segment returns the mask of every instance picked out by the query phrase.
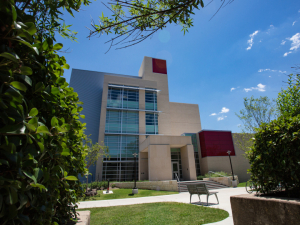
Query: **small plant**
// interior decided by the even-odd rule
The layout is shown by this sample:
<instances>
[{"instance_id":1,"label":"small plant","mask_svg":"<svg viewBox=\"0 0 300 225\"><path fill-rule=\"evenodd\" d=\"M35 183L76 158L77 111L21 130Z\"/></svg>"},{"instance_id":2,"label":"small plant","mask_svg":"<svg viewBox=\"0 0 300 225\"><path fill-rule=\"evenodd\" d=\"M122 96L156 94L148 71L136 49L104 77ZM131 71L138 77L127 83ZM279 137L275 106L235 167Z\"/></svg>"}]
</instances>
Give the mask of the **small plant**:
<instances>
[{"instance_id":1,"label":"small plant","mask_svg":"<svg viewBox=\"0 0 300 225\"><path fill-rule=\"evenodd\" d=\"M205 178L214 177L215 177L230 176L231 176L231 175L223 171L219 171L212 173L208 173L204 175Z\"/></svg>"},{"instance_id":2,"label":"small plant","mask_svg":"<svg viewBox=\"0 0 300 225\"><path fill-rule=\"evenodd\" d=\"M198 175L197 180L203 180L204 177L205 179L205 176L199 176Z\"/></svg>"}]
</instances>

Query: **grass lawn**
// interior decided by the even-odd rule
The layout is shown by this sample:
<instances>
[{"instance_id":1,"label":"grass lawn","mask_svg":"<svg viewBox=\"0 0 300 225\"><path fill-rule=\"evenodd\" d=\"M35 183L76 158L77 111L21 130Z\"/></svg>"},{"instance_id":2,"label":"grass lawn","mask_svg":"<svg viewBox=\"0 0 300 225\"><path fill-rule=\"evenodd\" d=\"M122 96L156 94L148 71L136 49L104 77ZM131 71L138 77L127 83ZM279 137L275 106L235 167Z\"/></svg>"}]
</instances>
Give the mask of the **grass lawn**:
<instances>
[{"instance_id":1,"label":"grass lawn","mask_svg":"<svg viewBox=\"0 0 300 225\"><path fill-rule=\"evenodd\" d=\"M245 187L246 186L246 182L242 182L244 183L240 183L239 182L238 187Z\"/></svg>"},{"instance_id":2,"label":"grass lawn","mask_svg":"<svg viewBox=\"0 0 300 225\"><path fill-rule=\"evenodd\" d=\"M181 203L166 202L162 203L152 203L132 205L123 206L107 207L98 208L80 209L79 211L87 210L91 210L91 225L106 224L166 224L203 224L215 222L223 220L229 216L228 212L224 211L224 210L189 204Z\"/></svg>"},{"instance_id":3,"label":"grass lawn","mask_svg":"<svg viewBox=\"0 0 300 225\"><path fill-rule=\"evenodd\" d=\"M103 194L103 191L97 191L98 195L92 197L80 198L79 201L83 201L102 200L116 199L129 198L146 197L149 196L167 195L174 194L178 194L178 192L163 191L149 190L144 190L140 189L138 190L138 194L132 195L132 189L113 189L113 194Z\"/></svg>"}]
</instances>

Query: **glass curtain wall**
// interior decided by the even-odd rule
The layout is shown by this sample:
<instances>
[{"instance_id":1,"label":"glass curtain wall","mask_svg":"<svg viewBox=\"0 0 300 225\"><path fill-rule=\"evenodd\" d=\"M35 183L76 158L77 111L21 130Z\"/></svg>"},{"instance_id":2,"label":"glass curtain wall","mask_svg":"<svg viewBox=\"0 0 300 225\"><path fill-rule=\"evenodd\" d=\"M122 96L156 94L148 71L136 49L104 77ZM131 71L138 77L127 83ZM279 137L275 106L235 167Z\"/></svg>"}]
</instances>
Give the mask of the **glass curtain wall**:
<instances>
[{"instance_id":1,"label":"glass curtain wall","mask_svg":"<svg viewBox=\"0 0 300 225\"><path fill-rule=\"evenodd\" d=\"M145 108L146 110L150 110L157 111L157 92L151 91L145 91Z\"/></svg>"},{"instance_id":2,"label":"glass curtain wall","mask_svg":"<svg viewBox=\"0 0 300 225\"><path fill-rule=\"evenodd\" d=\"M105 158L103 164L103 168L102 179L105 180L109 179L112 181L130 181L134 180L134 158L132 154L139 152L139 111L129 111L126 109L139 109L139 90L128 89L128 87L123 88L109 87L108 93L107 106L106 116L105 133L106 133L104 142L109 149L109 157ZM136 175L138 175L138 161L137 159L136 168ZM125 134L138 134L136 135L123 135Z\"/></svg>"},{"instance_id":3,"label":"glass curtain wall","mask_svg":"<svg viewBox=\"0 0 300 225\"><path fill-rule=\"evenodd\" d=\"M146 118L146 134L158 134L158 114L156 113L147 113L145 114Z\"/></svg>"},{"instance_id":4,"label":"glass curtain wall","mask_svg":"<svg viewBox=\"0 0 300 225\"><path fill-rule=\"evenodd\" d=\"M185 133L184 136L191 136L193 148L194 148L194 155L195 161L196 175L197 177L201 175L200 171L199 154L198 149L197 138L197 134L189 133Z\"/></svg>"}]
</instances>

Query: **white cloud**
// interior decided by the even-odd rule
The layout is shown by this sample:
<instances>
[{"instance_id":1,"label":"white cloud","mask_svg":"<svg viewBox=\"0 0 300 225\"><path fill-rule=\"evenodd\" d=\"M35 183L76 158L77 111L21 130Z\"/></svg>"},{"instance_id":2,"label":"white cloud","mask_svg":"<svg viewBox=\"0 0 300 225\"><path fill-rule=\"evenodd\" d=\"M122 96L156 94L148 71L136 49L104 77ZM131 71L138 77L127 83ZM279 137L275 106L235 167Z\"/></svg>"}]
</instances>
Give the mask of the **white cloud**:
<instances>
[{"instance_id":1,"label":"white cloud","mask_svg":"<svg viewBox=\"0 0 300 225\"><path fill-rule=\"evenodd\" d=\"M256 86L258 87L244 88L244 91L248 92L253 90L257 90L261 92L264 92L265 90L266 85L264 85L260 83Z\"/></svg>"},{"instance_id":2,"label":"white cloud","mask_svg":"<svg viewBox=\"0 0 300 225\"><path fill-rule=\"evenodd\" d=\"M228 116L221 116L223 117L218 117L217 120L219 121L223 120Z\"/></svg>"},{"instance_id":3,"label":"white cloud","mask_svg":"<svg viewBox=\"0 0 300 225\"><path fill-rule=\"evenodd\" d=\"M292 25L293 27L294 25L297 21L294 21Z\"/></svg>"},{"instance_id":4,"label":"white cloud","mask_svg":"<svg viewBox=\"0 0 300 225\"><path fill-rule=\"evenodd\" d=\"M286 73L286 71L277 70L265 69L259 69L258 72L262 72L267 71L273 72Z\"/></svg>"},{"instance_id":5,"label":"white cloud","mask_svg":"<svg viewBox=\"0 0 300 225\"><path fill-rule=\"evenodd\" d=\"M209 116L214 116L218 114L215 113L213 113Z\"/></svg>"},{"instance_id":6,"label":"white cloud","mask_svg":"<svg viewBox=\"0 0 300 225\"><path fill-rule=\"evenodd\" d=\"M229 111L229 109L225 107L223 107L220 113L228 113Z\"/></svg>"},{"instance_id":7,"label":"white cloud","mask_svg":"<svg viewBox=\"0 0 300 225\"><path fill-rule=\"evenodd\" d=\"M237 88L232 87L230 91L232 91L236 89Z\"/></svg>"},{"instance_id":8,"label":"white cloud","mask_svg":"<svg viewBox=\"0 0 300 225\"><path fill-rule=\"evenodd\" d=\"M300 49L300 33L296 33L295 35L290 38L288 38L286 39L292 42L291 44L291 48L289 50L291 51L284 53L284 55L282 56L286 57L286 56L294 51L296 51L299 47Z\"/></svg>"},{"instance_id":9,"label":"white cloud","mask_svg":"<svg viewBox=\"0 0 300 225\"><path fill-rule=\"evenodd\" d=\"M286 42L287 41L282 40L281 45L284 45Z\"/></svg>"},{"instance_id":10,"label":"white cloud","mask_svg":"<svg viewBox=\"0 0 300 225\"><path fill-rule=\"evenodd\" d=\"M245 49L247 50L250 50L252 48L254 41L253 43L254 36L258 34L259 31L257 29L255 32L249 35L250 37L250 38L247 42L249 46Z\"/></svg>"}]
</instances>

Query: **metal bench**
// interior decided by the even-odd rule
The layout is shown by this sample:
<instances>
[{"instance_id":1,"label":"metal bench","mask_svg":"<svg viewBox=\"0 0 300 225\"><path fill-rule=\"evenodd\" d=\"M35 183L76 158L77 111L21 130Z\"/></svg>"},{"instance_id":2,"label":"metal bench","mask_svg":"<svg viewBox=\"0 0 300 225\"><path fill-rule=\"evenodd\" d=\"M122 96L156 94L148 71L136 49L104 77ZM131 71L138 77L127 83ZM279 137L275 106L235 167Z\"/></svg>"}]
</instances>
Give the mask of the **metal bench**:
<instances>
[{"instance_id":1,"label":"metal bench","mask_svg":"<svg viewBox=\"0 0 300 225\"><path fill-rule=\"evenodd\" d=\"M205 183L201 184L191 184L187 185L188 190L190 194L190 202L191 204L191 199L193 194L197 194L200 202L201 202L200 195L207 195L207 206L208 204L208 200L209 196L214 194L215 195L219 205L219 201L217 195L218 192L209 192L209 190L207 188Z\"/></svg>"}]
</instances>

